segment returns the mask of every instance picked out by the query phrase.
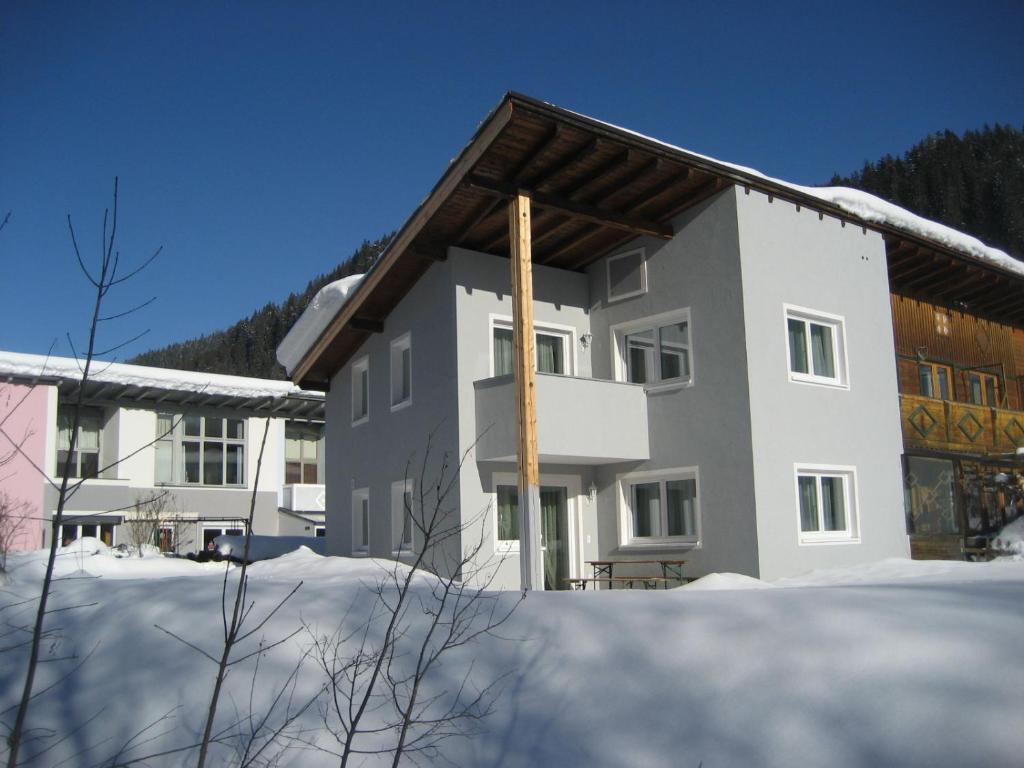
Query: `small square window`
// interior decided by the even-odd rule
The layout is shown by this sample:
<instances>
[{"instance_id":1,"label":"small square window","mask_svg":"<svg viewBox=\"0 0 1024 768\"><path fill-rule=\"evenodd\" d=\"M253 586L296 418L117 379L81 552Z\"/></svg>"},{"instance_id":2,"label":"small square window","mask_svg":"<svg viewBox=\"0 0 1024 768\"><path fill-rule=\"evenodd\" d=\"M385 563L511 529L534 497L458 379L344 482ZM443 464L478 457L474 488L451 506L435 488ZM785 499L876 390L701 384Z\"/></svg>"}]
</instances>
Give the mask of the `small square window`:
<instances>
[{"instance_id":1,"label":"small square window","mask_svg":"<svg viewBox=\"0 0 1024 768\"><path fill-rule=\"evenodd\" d=\"M854 469L846 467L806 466L796 468L796 489L801 543L854 542L858 537L854 485Z\"/></svg>"},{"instance_id":2,"label":"small square window","mask_svg":"<svg viewBox=\"0 0 1024 768\"><path fill-rule=\"evenodd\" d=\"M394 410L412 404L411 341L411 334L407 333L391 342L390 355L391 399L391 408Z\"/></svg>"},{"instance_id":3,"label":"small square window","mask_svg":"<svg viewBox=\"0 0 1024 768\"><path fill-rule=\"evenodd\" d=\"M642 248L609 257L606 262L607 271L608 301L612 302L647 293L647 280L645 254Z\"/></svg>"},{"instance_id":4,"label":"small square window","mask_svg":"<svg viewBox=\"0 0 1024 768\"><path fill-rule=\"evenodd\" d=\"M843 319L839 317L792 307L785 307L788 364L789 376L791 381L844 387L848 385L846 369L845 336Z\"/></svg>"},{"instance_id":5,"label":"small square window","mask_svg":"<svg viewBox=\"0 0 1024 768\"><path fill-rule=\"evenodd\" d=\"M650 387L692 385L691 315L688 308L656 316L627 322L614 326L612 330L617 358L614 362L618 380L647 385Z\"/></svg>"},{"instance_id":6,"label":"small square window","mask_svg":"<svg viewBox=\"0 0 1024 768\"><path fill-rule=\"evenodd\" d=\"M369 358L365 356L353 364L352 369L352 424L356 425L368 421L369 415Z\"/></svg>"},{"instance_id":7,"label":"small square window","mask_svg":"<svg viewBox=\"0 0 1024 768\"><path fill-rule=\"evenodd\" d=\"M636 546L697 545L700 534L700 507L698 497L698 475L696 467L642 472L620 477L621 497L627 506L622 517L623 532L621 540L624 546Z\"/></svg>"}]
</instances>

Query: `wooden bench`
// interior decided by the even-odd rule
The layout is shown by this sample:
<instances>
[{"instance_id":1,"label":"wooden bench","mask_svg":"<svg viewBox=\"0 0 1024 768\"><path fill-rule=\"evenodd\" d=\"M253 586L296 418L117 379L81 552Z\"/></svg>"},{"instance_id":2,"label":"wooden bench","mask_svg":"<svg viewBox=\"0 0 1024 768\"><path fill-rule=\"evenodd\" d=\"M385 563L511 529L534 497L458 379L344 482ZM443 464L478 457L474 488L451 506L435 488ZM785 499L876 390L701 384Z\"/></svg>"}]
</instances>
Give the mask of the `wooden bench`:
<instances>
[{"instance_id":1,"label":"wooden bench","mask_svg":"<svg viewBox=\"0 0 1024 768\"><path fill-rule=\"evenodd\" d=\"M565 579L571 590L586 590L588 584L592 584L596 590L598 585L605 585L609 590L616 587L628 589L633 589L639 584L645 589L657 589L659 585L666 590L670 584L685 583L691 580L684 577L668 576L670 577L660 576L634 575L633 576L599 577L580 577Z\"/></svg>"}]
</instances>

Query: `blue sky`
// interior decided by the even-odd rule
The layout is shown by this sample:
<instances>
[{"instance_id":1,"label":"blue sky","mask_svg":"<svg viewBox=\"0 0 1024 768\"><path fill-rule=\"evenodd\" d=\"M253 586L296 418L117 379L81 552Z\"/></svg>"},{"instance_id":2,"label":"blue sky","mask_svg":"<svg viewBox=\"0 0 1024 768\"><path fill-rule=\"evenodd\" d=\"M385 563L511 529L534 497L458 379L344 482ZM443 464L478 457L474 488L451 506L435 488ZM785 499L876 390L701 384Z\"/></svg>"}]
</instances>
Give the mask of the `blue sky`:
<instances>
[{"instance_id":1,"label":"blue sky","mask_svg":"<svg viewBox=\"0 0 1024 768\"><path fill-rule=\"evenodd\" d=\"M158 301L130 321L103 331L108 346L149 327L150 335L119 352L119 357L217 330L304 285L313 275L329 270L361 243L400 226L506 90L516 90L689 148L800 183L819 184L888 153L900 154L929 133L946 128L957 132L995 122L1024 126L1024 4L1019 2L749 3L629 2L410 3L0 2L0 215L11 210L11 222L0 234L0 349L43 353L56 338L56 353L68 354L67 331L81 346L92 299L74 264L65 218L71 213L88 258L98 258L101 220L116 174L121 180L119 244L123 259L134 264L162 244L163 256L139 279L109 298L114 311L155 295Z\"/></svg>"}]
</instances>

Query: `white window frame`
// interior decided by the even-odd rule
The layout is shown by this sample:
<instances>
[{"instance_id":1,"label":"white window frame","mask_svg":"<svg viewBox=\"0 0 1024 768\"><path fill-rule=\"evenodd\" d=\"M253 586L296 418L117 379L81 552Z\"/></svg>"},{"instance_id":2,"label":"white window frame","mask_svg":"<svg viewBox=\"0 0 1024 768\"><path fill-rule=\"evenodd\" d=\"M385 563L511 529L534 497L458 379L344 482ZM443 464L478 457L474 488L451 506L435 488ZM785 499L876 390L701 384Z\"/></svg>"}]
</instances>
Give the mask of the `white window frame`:
<instances>
[{"instance_id":1,"label":"white window frame","mask_svg":"<svg viewBox=\"0 0 1024 768\"><path fill-rule=\"evenodd\" d=\"M645 248L635 248L609 256L606 260L606 296L609 304L642 295L648 293L647 262ZM611 292L611 266L613 262L626 258L640 256L641 289L614 296Z\"/></svg>"},{"instance_id":2,"label":"white window frame","mask_svg":"<svg viewBox=\"0 0 1024 768\"><path fill-rule=\"evenodd\" d=\"M352 363L351 394L351 406L352 426L357 426L368 422L370 411L370 385L369 356L365 355ZM366 394L366 413L356 416L356 406L357 400L356 396L357 386L357 382L365 371L366 377L366 382L365 386Z\"/></svg>"},{"instance_id":3,"label":"white window frame","mask_svg":"<svg viewBox=\"0 0 1024 768\"><path fill-rule=\"evenodd\" d=\"M577 330L575 326L545 322L534 322L535 335L542 334L560 337L563 343L563 358L566 368L565 374L544 374L553 375L574 376L578 369L577 348L576 340ZM513 317L506 315L490 314L488 329L489 377L493 378L495 374L494 359L494 332L496 328L513 330ZM536 338L534 364L536 369Z\"/></svg>"},{"instance_id":4,"label":"white window frame","mask_svg":"<svg viewBox=\"0 0 1024 768\"><path fill-rule=\"evenodd\" d=\"M248 443L251 427L248 417L198 409L180 411L162 410L156 411L154 425L156 438L152 444L154 453L154 481L156 486L178 486L208 488L243 489L248 487L248 468L249 452ZM221 464L223 483L206 483L206 469L204 453L206 443L219 443L222 447ZM187 477L185 443L197 443L199 447L199 481L189 481ZM240 477L237 483L227 483L229 446L241 448ZM157 479L157 446L169 449L171 459L171 479ZM241 422L243 438L228 437L227 430L228 421ZM200 418L200 435L186 435L186 423L189 418ZM206 436L207 422L221 420L221 436ZM169 432L160 427L161 418L170 419L171 428Z\"/></svg>"},{"instance_id":5,"label":"white window frame","mask_svg":"<svg viewBox=\"0 0 1024 768\"><path fill-rule=\"evenodd\" d=\"M393 556L403 556L415 554L415 544L416 540L415 519L416 500L415 495L415 484L413 478L406 478L402 480L394 481L391 485L391 543ZM405 506L404 499L405 492L409 494L411 499L409 513L411 518L409 528L410 538L407 542L401 540L404 523Z\"/></svg>"},{"instance_id":6,"label":"white window frame","mask_svg":"<svg viewBox=\"0 0 1024 768\"><path fill-rule=\"evenodd\" d=\"M845 327L845 317L791 304L783 304L783 323L786 359L785 364L790 382L849 390L849 372ZM813 368L813 360L811 348L810 324L828 327L832 330L833 356L836 373L835 377L818 376L812 372L807 373L795 372L791 367L792 358L790 344L789 319L801 321L808 325L805 335L807 346L806 353L809 367Z\"/></svg>"},{"instance_id":7,"label":"white window frame","mask_svg":"<svg viewBox=\"0 0 1024 768\"><path fill-rule=\"evenodd\" d=\"M655 315L619 323L610 327L610 346L613 358L612 362L615 381L628 382L628 363L625 342L626 336L643 330L653 330L657 338L658 328L686 321L688 330L688 358L690 373L689 377L662 381L660 377L661 373L660 353L656 355L658 370L658 382L641 384L649 393L691 387L695 385L696 373L694 356L694 327L690 306Z\"/></svg>"},{"instance_id":8,"label":"white window frame","mask_svg":"<svg viewBox=\"0 0 1024 768\"><path fill-rule=\"evenodd\" d=\"M351 550L354 555L369 555L371 543L370 508L370 492L368 487L352 490L351 501L352 543ZM361 520L362 503L365 499L367 506L367 518L365 522ZM364 523L367 543L365 547L361 543L363 528Z\"/></svg>"},{"instance_id":9,"label":"white window frame","mask_svg":"<svg viewBox=\"0 0 1024 768\"><path fill-rule=\"evenodd\" d=\"M673 548L702 549L702 512L700 472L698 466L690 466L621 474L616 476L619 543L620 548L630 550L648 550ZM633 532L633 495L631 489L633 485L657 482L660 487L663 530L667 530L667 509L665 483L670 480L695 480L695 512L694 517L696 534L692 536L680 536L634 537Z\"/></svg>"},{"instance_id":10,"label":"white window frame","mask_svg":"<svg viewBox=\"0 0 1024 768\"><path fill-rule=\"evenodd\" d=\"M413 401L412 349L411 338L411 332L407 332L391 341L389 354L390 366L390 408L392 412L398 411L411 405ZM401 377L401 367L402 354L403 350L409 350L409 389L408 398L395 402L396 368L396 351L398 354L399 369L397 373Z\"/></svg>"},{"instance_id":11,"label":"white window frame","mask_svg":"<svg viewBox=\"0 0 1024 768\"><path fill-rule=\"evenodd\" d=\"M860 544L859 499L857 487L856 467L851 465L841 465L794 463L793 482L796 528L799 545L844 544ZM800 477L815 477L818 503L819 528L823 528L823 509L820 477L840 477L843 481L846 529L841 531L803 531L800 503L799 481Z\"/></svg>"}]
</instances>

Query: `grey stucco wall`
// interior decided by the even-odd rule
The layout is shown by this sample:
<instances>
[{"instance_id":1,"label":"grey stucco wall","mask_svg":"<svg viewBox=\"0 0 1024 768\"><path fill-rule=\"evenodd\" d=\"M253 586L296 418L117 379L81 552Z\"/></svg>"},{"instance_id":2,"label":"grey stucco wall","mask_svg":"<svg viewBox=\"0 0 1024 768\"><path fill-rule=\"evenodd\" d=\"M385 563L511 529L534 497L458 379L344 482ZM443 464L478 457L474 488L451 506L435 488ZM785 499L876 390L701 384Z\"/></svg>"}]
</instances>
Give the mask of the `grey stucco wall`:
<instances>
[{"instance_id":1,"label":"grey stucco wall","mask_svg":"<svg viewBox=\"0 0 1024 768\"><path fill-rule=\"evenodd\" d=\"M434 264L386 318L382 333L371 335L349 362L333 376L326 401L326 486L327 549L332 554L352 554L352 490L367 488L370 494L370 554L379 557L391 557L391 485L408 475L420 478L428 437L432 434L431 456L423 476L429 481L435 481L445 452L450 457L458 455L458 405L456 397L455 316L451 261ZM390 402L390 342L408 332L412 335L412 404L392 412ZM353 427L351 417L352 365L365 355L369 356L369 421ZM450 544L456 552L460 543L455 539ZM457 500L457 485L452 497Z\"/></svg>"},{"instance_id":2,"label":"grey stucco wall","mask_svg":"<svg viewBox=\"0 0 1024 768\"><path fill-rule=\"evenodd\" d=\"M508 259L452 247L449 251L449 262L453 270L457 324L459 441L464 450L472 446L486 425L477 423L475 381L490 378L490 315L511 317L511 266ZM583 274L534 265L534 324L539 327L549 324L570 328L574 376L591 376L591 353L580 344L582 334L590 332L588 279ZM464 534L465 543L483 541L481 561L494 561L500 556L495 547L495 513L490 479L494 471L515 473L515 466L487 463L477 464L475 454L463 468L460 485L460 501L464 518L473 521ZM520 588L518 555L511 555L499 563L494 571L486 571L487 577L494 573L494 586L511 589ZM542 485L546 475L555 474L589 478L590 468L541 463ZM575 500L576 509L581 505L580 500Z\"/></svg>"},{"instance_id":3,"label":"grey stucco wall","mask_svg":"<svg viewBox=\"0 0 1024 768\"><path fill-rule=\"evenodd\" d=\"M733 190L738 211L743 285L743 314L746 330L759 548L762 578L772 579L817 568L839 566L910 553L903 517L900 455L902 451L893 337L884 246L881 236L781 201L772 202L763 194ZM859 543L800 544L794 463L855 466L860 539ZM786 303L844 317L849 367L849 388L832 388L789 381L784 307Z\"/></svg>"},{"instance_id":4,"label":"grey stucco wall","mask_svg":"<svg viewBox=\"0 0 1024 768\"><path fill-rule=\"evenodd\" d=\"M617 253L643 246L646 254L648 293L611 303L607 302L606 259L589 268L595 377L613 377L612 325L686 308L690 309L693 386L648 394L648 418L651 459L647 462L602 467L598 473L597 527L601 557L685 558L687 576L700 576L716 570L759 575L753 503L752 451L747 387L743 308L735 196L728 190L683 214L674 223L676 237L667 242L644 237L622 247ZM640 550L620 546L620 503L617 476L628 472L698 466L700 487L701 541L697 548L679 547Z\"/></svg>"}]
</instances>

